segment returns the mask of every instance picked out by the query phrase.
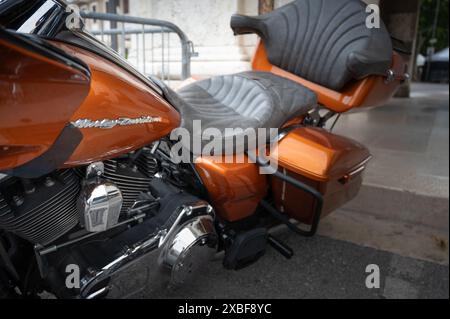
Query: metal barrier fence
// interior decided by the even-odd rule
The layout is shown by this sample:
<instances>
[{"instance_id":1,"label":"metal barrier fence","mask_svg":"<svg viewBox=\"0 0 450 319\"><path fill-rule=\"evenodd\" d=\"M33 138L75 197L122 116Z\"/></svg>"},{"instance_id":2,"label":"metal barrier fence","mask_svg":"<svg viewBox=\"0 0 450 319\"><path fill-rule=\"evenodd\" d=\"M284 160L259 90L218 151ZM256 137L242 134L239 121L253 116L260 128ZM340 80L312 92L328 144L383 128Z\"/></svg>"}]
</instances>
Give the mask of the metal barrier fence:
<instances>
[{"instance_id":1,"label":"metal barrier fence","mask_svg":"<svg viewBox=\"0 0 450 319\"><path fill-rule=\"evenodd\" d=\"M191 76L190 68L191 62L191 57L196 56L193 44L179 27L172 23L167 21L127 16L115 14L104 13L82 12L81 14L85 21L85 25L87 30L101 41L116 51L140 71L147 75L150 74L158 77L169 84L171 80L183 80ZM171 38L171 34L177 35L178 40ZM133 24L133 28L128 26Z\"/></svg>"}]
</instances>

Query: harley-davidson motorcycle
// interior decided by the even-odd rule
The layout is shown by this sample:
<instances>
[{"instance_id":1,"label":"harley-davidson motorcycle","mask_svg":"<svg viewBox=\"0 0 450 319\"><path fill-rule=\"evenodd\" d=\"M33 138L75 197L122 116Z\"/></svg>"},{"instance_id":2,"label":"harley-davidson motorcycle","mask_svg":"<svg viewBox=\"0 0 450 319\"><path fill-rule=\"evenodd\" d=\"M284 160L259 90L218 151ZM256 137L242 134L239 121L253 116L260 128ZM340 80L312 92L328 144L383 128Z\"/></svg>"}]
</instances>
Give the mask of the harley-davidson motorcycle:
<instances>
[{"instance_id":1,"label":"harley-davidson motorcycle","mask_svg":"<svg viewBox=\"0 0 450 319\"><path fill-rule=\"evenodd\" d=\"M175 92L156 78L139 73L118 55L82 28L68 28L66 4L59 0L2 0L0 4L0 172L3 176L0 181L0 296L4 298L35 297L46 291L59 298L119 298L132 297L144 290L149 297L167 288L186 284L197 277L212 258L221 258L225 269L238 270L255 262L271 247L289 259L293 250L271 234L270 229L282 223L300 236L314 236L320 220L355 197L361 185L363 173L371 156L367 148L353 140L333 134L326 123L351 109L383 105L407 77L405 65L385 26L367 27L366 5L358 0L297 0L270 13L256 17L233 15L230 26L236 35L256 33L260 38L252 63L252 71L192 81ZM247 146L239 151L245 162L224 161L221 152L200 153L190 150L191 161L174 161L173 145L180 142L171 136L174 129L183 129L198 138L193 121L201 121L202 129L214 128L221 141L240 139L243 131L226 129L277 129L279 133L264 140L265 149L253 153ZM272 157L276 157L278 168L268 175L264 170ZM191 141L183 141L183 148L188 149ZM80 280L72 280L76 269Z\"/></svg>"}]
</instances>

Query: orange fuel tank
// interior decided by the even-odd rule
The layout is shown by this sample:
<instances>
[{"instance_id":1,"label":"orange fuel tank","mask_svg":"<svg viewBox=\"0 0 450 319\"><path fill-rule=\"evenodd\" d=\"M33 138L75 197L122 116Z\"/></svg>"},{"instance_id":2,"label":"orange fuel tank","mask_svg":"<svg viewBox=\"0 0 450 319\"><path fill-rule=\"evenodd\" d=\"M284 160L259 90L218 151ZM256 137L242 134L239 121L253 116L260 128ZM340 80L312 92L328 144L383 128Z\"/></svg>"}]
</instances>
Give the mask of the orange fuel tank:
<instances>
[{"instance_id":1,"label":"orange fuel tank","mask_svg":"<svg viewBox=\"0 0 450 319\"><path fill-rule=\"evenodd\" d=\"M45 174L57 168L72 167L112 158L133 151L165 136L180 124L180 114L156 92L155 88L122 67L89 51L70 44L55 41L47 42L38 38L28 38L16 33L0 29L0 120L0 171L15 175L32 178L39 174ZM72 143L64 140L68 135ZM69 129L71 134L64 134Z\"/></svg>"},{"instance_id":2,"label":"orange fuel tank","mask_svg":"<svg viewBox=\"0 0 450 319\"><path fill-rule=\"evenodd\" d=\"M88 67L81 62L47 48L42 42L32 40L0 28L0 171L6 171L25 164L47 152L69 122L71 117L86 97L89 91L90 84Z\"/></svg>"},{"instance_id":3,"label":"orange fuel tank","mask_svg":"<svg viewBox=\"0 0 450 319\"><path fill-rule=\"evenodd\" d=\"M52 42L52 44L83 61L88 65L91 71L91 84L89 93L87 97L70 119L73 124L87 119L93 122L125 119L125 125L117 125L109 129L94 127L79 128L83 135L83 140L65 164L66 167L80 165L116 157L144 146L169 134L172 130L180 125L180 115L174 108L147 85L119 66L93 53L75 46L60 42ZM127 119L138 120L144 118L150 119L145 123L126 125Z\"/></svg>"}]
</instances>

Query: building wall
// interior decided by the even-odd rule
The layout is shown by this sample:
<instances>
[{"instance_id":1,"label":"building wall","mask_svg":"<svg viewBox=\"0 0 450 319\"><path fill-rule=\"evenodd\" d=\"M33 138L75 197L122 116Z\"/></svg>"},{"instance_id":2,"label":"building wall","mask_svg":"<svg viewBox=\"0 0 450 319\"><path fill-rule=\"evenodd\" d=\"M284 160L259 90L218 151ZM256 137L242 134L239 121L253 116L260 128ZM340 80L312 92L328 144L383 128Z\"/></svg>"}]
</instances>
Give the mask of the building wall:
<instances>
[{"instance_id":1,"label":"building wall","mask_svg":"<svg viewBox=\"0 0 450 319\"><path fill-rule=\"evenodd\" d=\"M250 68L249 62L256 42L256 36L235 37L229 26L231 15L235 13L257 15L257 0L130 0L130 15L160 19L172 22L180 27L194 44L198 57L192 59L192 74L204 76L218 74L238 72Z\"/></svg>"},{"instance_id":2,"label":"building wall","mask_svg":"<svg viewBox=\"0 0 450 319\"><path fill-rule=\"evenodd\" d=\"M258 0L136 0L130 0L130 15L147 17L171 21L180 27L194 43L196 50L199 54L198 58L193 58L191 68L194 75L206 76L218 74L233 73L250 69L250 63L258 38L254 35L248 35L235 37L229 25L231 16L236 13L254 15L258 15ZM280 7L294 0L275 0L275 7ZM378 0L365 0L369 3L378 3Z\"/></svg>"}]
</instances>

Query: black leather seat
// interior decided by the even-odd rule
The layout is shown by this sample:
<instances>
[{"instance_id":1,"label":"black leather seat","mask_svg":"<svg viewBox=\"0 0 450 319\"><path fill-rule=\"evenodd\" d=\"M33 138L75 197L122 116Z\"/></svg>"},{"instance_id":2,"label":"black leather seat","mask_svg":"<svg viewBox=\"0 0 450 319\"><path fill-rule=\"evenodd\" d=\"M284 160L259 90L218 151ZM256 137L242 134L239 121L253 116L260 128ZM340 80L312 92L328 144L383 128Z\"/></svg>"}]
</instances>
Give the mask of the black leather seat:
<instances>
[{"instance_id":1,"label":"black leather seat","mask_svg":"<svg viewBox=\"0 0 450 319\"><path fill-rule=\"evenodd\" d=\"M206 127L225 128L239 127L244 128L278 128L292 117L304 114L316 106L316 98L315 94L303 86L292 81L266 72L246 72L238 74L219 76L196 82L179 90L178 95L187 103L181 111L184 119L184 125L188 126L191 119L202 119L205 123Z\"/></svg>"},{"instance_id":2,"label":"black leather seat","mask_svg":"<svg viewBox=\"0 0 450 319\"><path fill-rule=\"evenodd\" d=\"M291 118L304 114L316 106L317 101L314 93L305 87L290 80L265 72L246 72L238 74L219 76L195 82L175 92L166 89L165 95L180 112L182 116L182 125L195 137L202 132L193 132L193 120L201 120L202 130L214 128L219 130L224 140L238 136L239 132L226 132L227 128L235 129L240 128L244 130L241 134L245 134L246 129L271 128L278 128Z\"/></svg>"},{"instance_id":3,"label":"black leather seat","mask_svg":"<svg viewBox=\"0 0 450 319\"><path fill-rule=\"evenodd\" d=\"M391 66L393 49L390 34L381 20L379 28L368 28L366 23L369 16L366 12L366 4L359 0L297 0L270 13L256 17L234 15L231 20L231 27L235 34L257 33L261 38L265 46L269 60L272 64L301 77L331 89L339 91L348 83L353 80L358 80L373 74L384 75Z\"/></svg>"}]
</instances>

